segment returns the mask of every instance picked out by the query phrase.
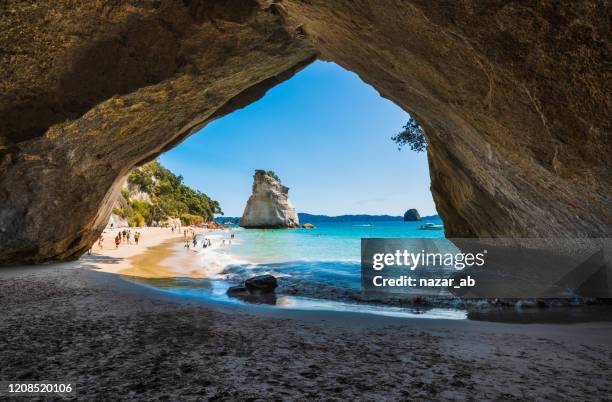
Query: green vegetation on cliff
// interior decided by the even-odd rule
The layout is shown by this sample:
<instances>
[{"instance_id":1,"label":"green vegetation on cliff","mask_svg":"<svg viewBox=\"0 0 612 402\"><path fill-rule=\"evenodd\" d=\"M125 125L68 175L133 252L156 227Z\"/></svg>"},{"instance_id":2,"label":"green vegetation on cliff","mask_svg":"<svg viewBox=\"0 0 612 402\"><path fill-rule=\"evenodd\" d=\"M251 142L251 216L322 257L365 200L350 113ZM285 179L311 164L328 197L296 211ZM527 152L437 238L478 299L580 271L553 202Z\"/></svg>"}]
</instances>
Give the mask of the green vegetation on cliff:
<instances>
[{"instance_id":1,"label":"green vegetation on cliff","mask_svg":"<svg viewBox=\"0 0 612 402\"><path fill-rule=\"evenodd\" d=\"M422 128L414 118L410 117L408 121L401 132L391 138L399 147L399 149L407 145L415 152L424 152L427 148L427 142Z\"/></svg>"},{"instance_id":2,"label":"green vegetation on cliff","mask_svg":"<svg viewBox=\"0 0 612 402\"><path fill-rule=\"evenodd\" d=\"M256 169L255 172L257 174L264 174L274 178L276 180L280 182L281 182L280 178L279 177L274 171L270 170L267 171L263 169Z\"/></svg>"},{"instance_id":3,"label":"green vegetation on cliff","mask_svg":"<svg viewBox=\"0 0 612 402\"><path fill-rule=\"evenodd\" d=\"M193 225L214 220L214 214L223 214L219 204L200 191L192 189L183 183L183 177L173 173L154 160L132 171L128 178L128 182L138 186L142 192L149 194L151 202L130 199L129 191L122 191L123 198L128 202L125 208L115 208L113 212L127 219L131 226L137 226L150 225L154 222L163 222L171 217L180 218L182 223L186 225Z\"/></svg>"}]
</instances>

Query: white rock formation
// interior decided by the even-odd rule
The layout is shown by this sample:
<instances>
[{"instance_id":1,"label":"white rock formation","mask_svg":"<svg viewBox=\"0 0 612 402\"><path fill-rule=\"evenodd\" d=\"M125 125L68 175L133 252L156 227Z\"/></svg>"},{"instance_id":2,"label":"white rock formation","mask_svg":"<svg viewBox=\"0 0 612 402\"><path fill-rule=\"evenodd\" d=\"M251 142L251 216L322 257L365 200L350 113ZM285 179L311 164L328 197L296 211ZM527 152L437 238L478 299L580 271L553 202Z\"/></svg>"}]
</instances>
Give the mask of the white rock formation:
<instances>
[{"instance_id":1,"label":"white rock formation","mask_svg":"<svg viewBox=\"0 0 612 402\"><path fill-rule=\"evenodd\" d=\"M129 224L126 218L123 218L118 215L114 213L112 213L109 219L109 221L106 227L106 229L120 228L125 228L129 227Z\"/></svg>"},{"instance_id":2,"label":"white rock formation","mask_svg":"<svg viewBox=\"0 0 612 402\"><path fill-rule=\"evenodd\" d=\"M133 200L144 201L150 203L152 203L151 197L149 193L145 192L141 189L139 185L130 182L126 179L125 184L124 182L123 189L128 189L130 200L135 201Z\"/></svg>"},{"instance_id":3,"label":"white rock formation","mask_svg":"<svg viewBox=\"0 0 612 402\"><path fill-rule=\"evenodd\" d=\"M257 170L254 176L254 181L251 195L248 201L243 214L240 220L240 226L247 228L292 228L299 227L299 220L295 209L288 198L288 194L289 188L281 184L279 180L272 175L262 170Z\"/></svg>"}]
</instances>

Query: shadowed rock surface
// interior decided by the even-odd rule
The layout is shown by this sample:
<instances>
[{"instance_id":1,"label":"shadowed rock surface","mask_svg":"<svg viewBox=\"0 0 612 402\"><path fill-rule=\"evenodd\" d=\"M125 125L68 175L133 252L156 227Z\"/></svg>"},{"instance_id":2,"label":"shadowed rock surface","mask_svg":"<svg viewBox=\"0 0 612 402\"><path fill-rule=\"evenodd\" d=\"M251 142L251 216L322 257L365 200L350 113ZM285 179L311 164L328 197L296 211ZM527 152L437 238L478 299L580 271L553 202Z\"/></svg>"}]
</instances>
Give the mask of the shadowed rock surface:
<instances>
[{"instance_id":1,"label":"shadowed rock surface","mask_svg":"<svg viewBox=\"0 0 612 402\"><path fill-rule=\"evenodd\" d=\"M294 228L299 227L299 220L295 209L288 198L288 194L289 188L282 185L278 178L261 170L257 170L254 176L254 181L252 189L252 194L248 200L244 211L240 221L240 226L247 228L275 229L286 228Z\"/></svg>"},{"instance_id":2,"label":"shadowed rock surface","mask_svg":"<svg viewBox=\"0 0 612 402\"><path fill-rule=\"evenodd\" d=\"M130 170L176 145L211 121L253 101L315 59L331 60L354 72L416 118L426 132L433 196L448 237L602 237L611 235L612 182L610 56L609 22L611 11L609 2L509 3L505 1L359 1L289 0L277 2L248 0L204 1L75 2L71 0L48 2L8 0L0 5L0 263L76 258L89 247L106 224L121 183Z\"/></svg>"}]
</instances>

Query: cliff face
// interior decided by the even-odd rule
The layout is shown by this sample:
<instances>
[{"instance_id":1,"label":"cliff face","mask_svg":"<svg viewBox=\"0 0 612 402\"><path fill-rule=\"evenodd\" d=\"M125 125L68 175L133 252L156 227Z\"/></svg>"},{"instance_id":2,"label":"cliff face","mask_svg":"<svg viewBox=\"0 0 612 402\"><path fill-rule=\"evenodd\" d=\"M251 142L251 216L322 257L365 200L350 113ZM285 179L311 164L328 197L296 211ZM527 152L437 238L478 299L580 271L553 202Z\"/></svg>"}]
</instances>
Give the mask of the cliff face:
<instances>
[{"instance_id":1,"label":"cliff face","mask_svg":"<svg viewBox=\"0 0 612 402\"><path fill-rule=\"evenodd\" d=\"M276 228L294 228L299 227L299 220L295 209L288 198L288 194L289 188L282 185L278 179L262 171L257 171L254 177L252 192L240 221L240 226L247 228L261 228L265 229Z\"/></svg>"},{"instance_id":2,"label":"cliff face","mask_svg":"<svg viewBox=\"0 0 612 402\"><path fill-rule=\"evenodd\" d=\"M433 196L448 236L513 237L611 237L609 216L612 205L611 99L609 2L545 2L385 0L298 1L214 0L161 1L157 0L98 2L7 0L0 4L0 263L75 258L89 248L108 221L113 202L128 172L178 143L213 120L250 103L318 57L335 62L352 71L412 115L425 128Z\"/></svg>"}]
</instances>

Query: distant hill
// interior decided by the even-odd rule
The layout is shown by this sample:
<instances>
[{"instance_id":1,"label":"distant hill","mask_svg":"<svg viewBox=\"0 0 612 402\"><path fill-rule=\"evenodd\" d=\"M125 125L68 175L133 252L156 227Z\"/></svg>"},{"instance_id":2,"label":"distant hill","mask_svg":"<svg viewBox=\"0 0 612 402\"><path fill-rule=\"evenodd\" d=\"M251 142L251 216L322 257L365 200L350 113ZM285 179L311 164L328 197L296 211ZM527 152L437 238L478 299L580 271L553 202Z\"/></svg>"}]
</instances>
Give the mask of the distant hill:
<instances>
[{"instance_id":1,"label":"distant hill","mask_svg":"<svg viewBox=\"0 0 612 402\"><path fill-rule=\"evenodd\" d=\"M225 224L223 223L237 224L239 223L240 217L231 217L222 216L214 218L214 220L216 223Z\"/></svg>"},{"instance_id":2,"label":"distant hill","mask_svg":"<svg viewBox=\"0 0 612 402\"><path fill-rule=\"evenodd\" d=\"M343 215L335 216L319 215L304 213L298 213L300 223L329 222L370 222L393 221L403 221L403 216L379 215L358 214L354 215ZM421 218L421 220L432 219L439 219L439 215L434 215L432 216L425 216Z\"/></svg>"},{"instance_id":3,"label":"distant hill","mask_svg":"<svg viewBox=\"0 0 612 402\"><path fill-rule=\"evenodd\" d=\"M370 222L393 221L403 221L403 216L379 215L369 215L365 214L347 215L333 216L309 214L307 213L297 213L301 224L307 223L326 222ZM223 216L215 218L215 222L221 223L230 222L234 224L238 224L240 219L239 217L228 217ZM430 216L423 216L420 220L438 220L440 219L439 215L434 215Z\"/></svg>"}]
</instances>

